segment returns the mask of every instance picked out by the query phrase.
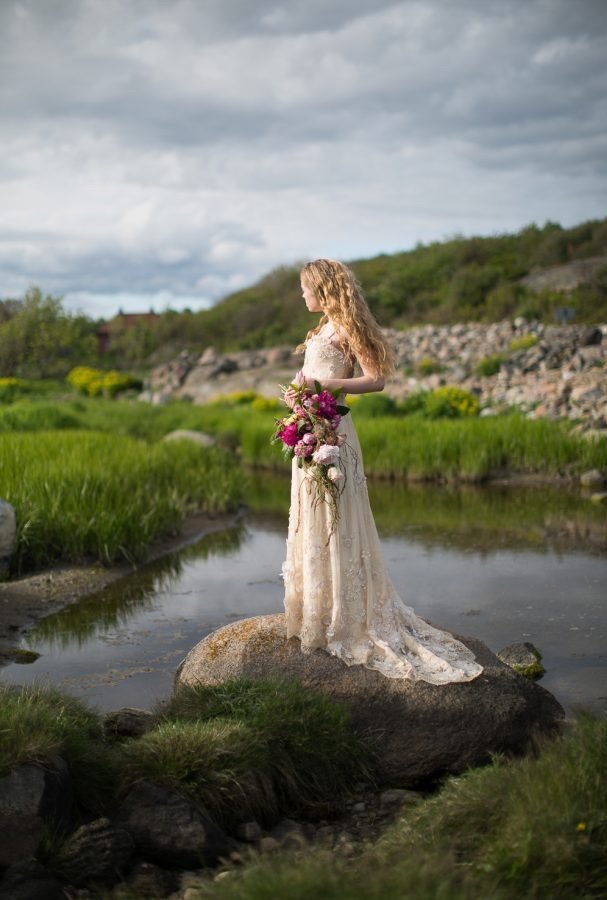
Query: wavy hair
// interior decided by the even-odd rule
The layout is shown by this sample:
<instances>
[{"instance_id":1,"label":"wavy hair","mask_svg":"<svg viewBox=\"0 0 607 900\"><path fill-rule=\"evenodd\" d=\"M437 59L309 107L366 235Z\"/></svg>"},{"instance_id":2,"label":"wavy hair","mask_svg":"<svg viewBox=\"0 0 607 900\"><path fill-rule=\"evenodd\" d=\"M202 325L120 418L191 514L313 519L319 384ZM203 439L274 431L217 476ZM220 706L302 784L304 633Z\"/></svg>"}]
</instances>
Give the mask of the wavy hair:
<instances>
[{"instance_id":1,"label":"wavy hair","mask_svg":"<svg viewBox=\"0 0 607 900\"><path fill-rule=\"evenodd\" d=\"M338 328L344 349L353 363L358 358L378 376L388 377L395 372L395 361L392 349L367 304L361 288L352 271L339 261L327 259L317 259L306 264L301 271L301 281L311 290L324 313L317 326L309 331L304 342L296 348L298 352L303 351L311 337L319 332L328 321Z\"/></svg>"}]
</instances>

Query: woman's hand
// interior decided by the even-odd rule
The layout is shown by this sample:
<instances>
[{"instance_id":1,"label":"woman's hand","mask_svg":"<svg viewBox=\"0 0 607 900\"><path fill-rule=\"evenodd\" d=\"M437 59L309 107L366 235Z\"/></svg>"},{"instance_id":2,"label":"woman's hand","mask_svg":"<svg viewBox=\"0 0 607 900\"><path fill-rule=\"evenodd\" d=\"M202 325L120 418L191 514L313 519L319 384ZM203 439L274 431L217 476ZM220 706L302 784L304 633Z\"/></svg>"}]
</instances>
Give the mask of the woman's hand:
<instances>
[{"instance_id":1,"label":"woman's hand","mask_svg":"<svg viewBox=\"0 0 607 900\"><path fill-rule=\"evenodd\" d=\"M287 406L292 409L295 403L297 397L297 393L292 387L288 387L283 396L284 401Z\"/></svg>"}]
</instances>

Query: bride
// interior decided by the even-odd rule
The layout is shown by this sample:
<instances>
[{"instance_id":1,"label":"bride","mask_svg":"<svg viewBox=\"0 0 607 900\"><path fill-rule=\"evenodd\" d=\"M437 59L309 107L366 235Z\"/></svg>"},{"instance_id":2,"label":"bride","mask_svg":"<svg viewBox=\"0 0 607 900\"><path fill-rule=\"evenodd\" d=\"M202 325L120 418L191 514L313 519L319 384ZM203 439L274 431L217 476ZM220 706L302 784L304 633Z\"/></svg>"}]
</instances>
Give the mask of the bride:
<instances>
[{"instance_id":1,"label":"bride","mask_svg":"<svg viewBox=\"0 0 607 900\"><path fill-rule=\"evenodd\" d=\"M470 681L483 672L473 653L449 633L429 625L401 600L393 585L383 560L378 535L369 503L360 445L350 414L343 416L339 428L346 435L342 451L343 487L339 495L337 526L332 523L328 504L315 498L316 484L294 458L286 560L283 567L287 637L297 636L305 653L321 647L350 665L359 664L390 677L440 684ZM379 326L372 315L352 272L338 261L321 259L308 263L301 271L302 296L310 313L324 314L298 350L306 350L301 377L311 389L316 379L325 388L352 395L383 390L385 378L394 373L394 356ZM285 393L285 402L292 407L298 394L290 387Z\"/></svg>"}]
</instances>

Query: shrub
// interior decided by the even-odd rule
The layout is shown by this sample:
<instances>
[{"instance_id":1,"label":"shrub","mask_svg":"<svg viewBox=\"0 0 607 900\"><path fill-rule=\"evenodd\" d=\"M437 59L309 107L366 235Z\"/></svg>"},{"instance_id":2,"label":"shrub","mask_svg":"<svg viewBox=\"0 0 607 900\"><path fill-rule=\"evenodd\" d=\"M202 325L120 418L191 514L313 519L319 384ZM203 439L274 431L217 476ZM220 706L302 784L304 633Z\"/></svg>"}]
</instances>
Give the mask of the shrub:
<instances>
[{"instance_id":1,"label":"shrub","mask_svg":"<svg viewBox=\"0 0 607 900\"><path fill-rule=\"evenodd\" d=\"M31 392L31 386L30 382L20 378L12 377L0 378L0 403L11 403L18 396Z\"/></svg>"},{"instance_id":2,"label":"shrub","mask_svg":"<svg viewBox=\"0 0 607 900\"><path fill-rule=\"evenodd\" d=\"M101 370L89 367L76 367L69 372L66 378L69 384L77 390L92 397L104 394L110 397L114 397L119 393L129 389L141 389L142 385L141 379L126 373L122 373L115 370L105 372Z\"/></svg>"},{"instance_id":3,"label":"shrub","mask_svg":"<svg viewBox=\"0 0 607 900\"><path fill-rule=\"evenodd\" d=\"M498 373L501 367L503 360L503 356L500 354L492 354L481 359L476 366L476 371L479 376L485 376L485 377L494 375Z\"/></svg>"},{"instance_id":4,"label":"shrub","mask_svg":"<svg viewBox=\"0 0 607 900\"><path fill-rule=\"evenodd\" d=\"M356 403L356 417L368 417L391 416L397 415L399 411L395 400L391 397L383 393L363 394Z\"/></svg>"},{"instance_id":5,"label":"shrub","mask_svg":"<svg viewBox=\"0 0 607 900\"><path fill-rule=\"evenodd\" d=\"M399 410L402 415L408 415L423 412L425 408L428 391L424 390L418 390L410 394L403 399L399 401L397 405Z\"/></svg>"},{"instance_id":6,"label":"shrub","mask_svg":"<svg viewBox=\"0 0 607 900\"><path fill-rule=\"evenodd\" d=\"M270 413L281 412L284 414L285 407L284 403L275 398L270 398L259 395L251 402L251 408L257 411Z\"/></svg>"},{"instance_id":7,"label":"shrub","mask_svg":"<svg viewBox=\"0 0 607 900\"><path fill-rule=\"evenodd\" d=\"M461 417L476 416L479 411L479 401L473 394L456 386L440 387L426 395L424 411L428 418L455 417Z\"/></svg>"},{"instance_id":8,"label":"shrub","mask_svg":"<svg viewBox=\"0 0 607 900\"><path fill-rule=\"evenodd\" d=\"M445 369L438 360L430 357L423 357L418 364L417 368L420 375L424 377L428 376L432 374L439 373Z\"/></svg>"},{"instance_id":9,"label":"shrub","mask_svg":"<svg viewBox=\"0 0 607 900\"><path fill-rule=\"evenodd\" d=\"M216 396L212 402L216 404L223 404L231 406L237 406L250 404L260 396L253 390L243 390Z\"/></svg>"},{"instance_id":10,"label":"shrub","mask_svg":"<svg viewBox=\"0 0 607 900\"><path fill-rule=\"evenodd\" d=\"M509 347L510 351L526 350L537 344L538 340L537 335L531 334L527 334L511 340Z\"/></svg>"}]
</instances>

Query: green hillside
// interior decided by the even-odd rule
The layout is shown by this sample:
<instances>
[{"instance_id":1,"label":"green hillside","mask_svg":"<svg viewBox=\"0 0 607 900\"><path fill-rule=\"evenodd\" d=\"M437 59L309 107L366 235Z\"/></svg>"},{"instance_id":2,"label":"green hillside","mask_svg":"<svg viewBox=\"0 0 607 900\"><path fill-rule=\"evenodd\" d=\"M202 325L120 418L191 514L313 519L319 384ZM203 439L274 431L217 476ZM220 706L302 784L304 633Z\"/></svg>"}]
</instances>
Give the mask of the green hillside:
<instances>
[{"instance_id":1,"label":"green hillside","mask_svg":"<svg viewBox=\"0 0 607 900\"><path fill-rule=\"evenodd\" d=\"M409 251L350 262L381 325L399 328L422 324L446 324L475 321L488 322L519 315L552 323L556 307L574 307L577 322L607 322L607 219L590 221L569 229L550 222L540 228L532 224L515 234L453 239L419 246ZM96 345L96 323L83 316L72 316L63 310L60 298L47 297L37 288L30 289L22 301L0 300L0 375L30 378L63 377L75 364L142 371L173 358L184 349L199 352L210 345L222 350L253 349L300 342L313 322L301 298L298 266L277 268L252 286L225 297L211 309L199 312L166 312L152 322L143 320L134 327L122 327L118 318L112 322L111 351L98 356ZM558 278L551 281L551 289L534 290L520 283L524 276L565 265L567 275L575 274L576 287L563 292Z\"/></svg>"},{"instance_id":2,"label":"green hillside","mask_svg":"<svg viewBox=\"0 0 607 900\"><path fill-rule=\"evenodd\" d=\"M488 237L460 238L418 246L410 251L349 262L363 286L370 305L382 325L400 328L423 323L444 324L471 321L492 321L519 315L549 322L553 320L555 307L575 306L577 322L607 321L607 219L586 222L568 230L549 222L542 228L531 225L517 233ZM190 315L187 332L199 346L212 345L226 349L255 348L300 341L311 322L300 295L298 267L282 267L272 272L254 285L229 296L208 311ZM605 264L589 282L566 294L555 291L533 292L519 284L520 279L532 271L605 255ZM180 329L180 316L174 316L174 332L167 328L166 339L172 343Z\"/></svg>"}]
</instances>

